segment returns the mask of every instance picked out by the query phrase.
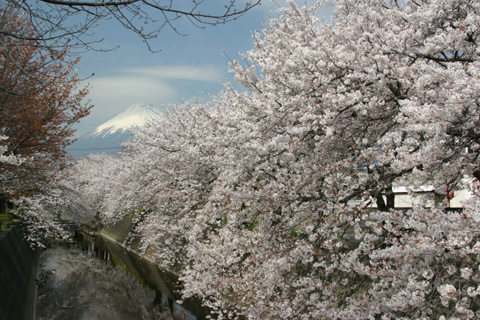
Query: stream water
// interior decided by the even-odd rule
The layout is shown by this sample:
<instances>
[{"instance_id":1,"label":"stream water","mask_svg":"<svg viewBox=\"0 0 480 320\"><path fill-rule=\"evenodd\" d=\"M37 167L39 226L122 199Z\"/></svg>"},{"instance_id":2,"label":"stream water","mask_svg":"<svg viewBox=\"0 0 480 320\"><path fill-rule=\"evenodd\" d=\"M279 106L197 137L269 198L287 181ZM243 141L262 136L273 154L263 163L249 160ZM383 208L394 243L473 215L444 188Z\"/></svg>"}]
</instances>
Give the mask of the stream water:
<instances>
[{"instance_id":1,"label":"stream water","mask_svg":"<svg viewBox=\"0 0 480 320\"><path fill-rule=\"evenodd\" d=\"M156 292L138 281L133 276L111 262L102 260L78 249L61 246L55 246L43 252L40 259L36 313L36 320L94 320L98 319L107 320L135 320L139 319L158 320L174 320L168 307L168 303L162 303L156 296Z\"/></svg>"}]
</instances>

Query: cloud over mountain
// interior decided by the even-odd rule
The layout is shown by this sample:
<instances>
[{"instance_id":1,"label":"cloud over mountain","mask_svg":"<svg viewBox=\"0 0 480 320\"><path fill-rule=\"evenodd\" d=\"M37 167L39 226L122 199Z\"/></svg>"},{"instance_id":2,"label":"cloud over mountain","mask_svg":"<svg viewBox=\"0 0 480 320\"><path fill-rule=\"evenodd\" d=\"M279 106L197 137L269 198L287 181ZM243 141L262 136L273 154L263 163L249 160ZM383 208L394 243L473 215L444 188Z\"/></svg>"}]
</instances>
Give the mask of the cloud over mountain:
<instances>
[{"instance_id":1,"label":"cloud over mountain","mask_svg":"<svg viewBox=\"0 0 480 320\"><path fill-rule=\"evenodd\" d=\"M93 153L101 153L114 154L120 151L122 143L129 139L131 135L130 131L133 127L145 125L164 115L161 111L153 106L148 104L137 103L131 106L126 110L118 115L102 124L95 129L81 136L70 146L66 150L73 155L77 157Z\"/></svg>"}]
</instances>

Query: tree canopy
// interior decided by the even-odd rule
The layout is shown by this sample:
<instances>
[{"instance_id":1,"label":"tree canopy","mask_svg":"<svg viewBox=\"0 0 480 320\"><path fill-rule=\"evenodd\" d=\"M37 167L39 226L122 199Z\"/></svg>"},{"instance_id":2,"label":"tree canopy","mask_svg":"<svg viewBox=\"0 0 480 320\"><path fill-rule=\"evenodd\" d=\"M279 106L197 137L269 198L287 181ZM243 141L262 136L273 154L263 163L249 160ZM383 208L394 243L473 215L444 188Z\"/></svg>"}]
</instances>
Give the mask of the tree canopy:
<instances>
[{"instance_id":1,"label":"tree canopy","mask_svg":"<svg viewBox=\"0 0 480 320\"><path fill-rule=\"evenodd\" d=\"M105 224L132 214L136 220L132 235L139 238L143 249L163 266L182 275L184 297L197 296L222 320L244 316L249 319L474 319L480 317L479 284L480 224L479 163L480 81L480 2L473 0L406 1L364 0L337 0L332 22L321 24L315 13L323 2L304 8L292 3L278 19L269 20L265 29L254 36L256 48L246 53L247 67L236 61L231 65L237 80L249 90L239 91L230 86L212 102L204 105L192 102L176 106L156 123L136 130L135 137L115 160L115 173L102 183L88 184L81 173L68 179L82 179L82 187L102 194L91 199ZM451 191L468 193L460 211L448 207ZM394 191L403 186L412 201L408 207L396 207ZM98 172L98 160L84 159L81 166Z\"/></svg>"},{"instance_id":2,"label":"tree canopy","mask_svg":"<svg viewBox=\"0 0 480 320\"><path fill-rule=\"evenodd\" d=\"M2 67L0 71L0 134L2 138L2 157L23 159L12 165L11 161L2 163L0 167L0 194L11 197L29 193L39 187L39 184L48 180L51 168L61 168L66 157L65 146L70 145L73 132L72 125L88 114L91 106L82 102L88 92L87 88L79 89L75 70L75 66L78 60L68 60L63 51L39 47L35 41L20 39L0 34L0 63ZM28 37L34 33L34 28L27 19L14 10L0 10L0 16L2 29L18 33Z\"/></svg>"}]
</instances>

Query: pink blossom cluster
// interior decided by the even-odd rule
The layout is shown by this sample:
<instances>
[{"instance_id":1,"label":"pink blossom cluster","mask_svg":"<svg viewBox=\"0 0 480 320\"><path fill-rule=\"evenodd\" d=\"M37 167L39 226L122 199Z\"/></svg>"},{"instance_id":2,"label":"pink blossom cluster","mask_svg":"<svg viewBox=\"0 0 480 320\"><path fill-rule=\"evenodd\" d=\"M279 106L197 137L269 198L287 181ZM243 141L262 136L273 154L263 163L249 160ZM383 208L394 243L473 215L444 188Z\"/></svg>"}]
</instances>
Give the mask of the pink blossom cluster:
<instances>
[{"instance_id":1,"label":"pink blossom cluster","mask_svg":"<svg viewBox=\"0 0 480 320\"><path fill-rule=\"evenodd\" d=\"M235 79L249 90L239 91L229 85L210 103L188 102L175 107L156 123L136 130L134 139L125 146L125 151L109 161L91 157L77 163L77 186L106 223L134 214L136 220L134 234L140 239L143 250L164 267L181 274L184 297L198 296L217 319L480 319L480 198L474 180L480 178L480 45L480 2L476 0L337 0L332 21L321 24L315 12L324 2L302 8L293 3L254 37L256 48L244 54L246 63L232 62ZM470 188L473 195L462 204L462 210L449 210L446 192ZM394 186L407 186L415 204L403 209L395 206ZM425 194L415 191L428 184L433 191Z\"/></svg>"}]
</instances>

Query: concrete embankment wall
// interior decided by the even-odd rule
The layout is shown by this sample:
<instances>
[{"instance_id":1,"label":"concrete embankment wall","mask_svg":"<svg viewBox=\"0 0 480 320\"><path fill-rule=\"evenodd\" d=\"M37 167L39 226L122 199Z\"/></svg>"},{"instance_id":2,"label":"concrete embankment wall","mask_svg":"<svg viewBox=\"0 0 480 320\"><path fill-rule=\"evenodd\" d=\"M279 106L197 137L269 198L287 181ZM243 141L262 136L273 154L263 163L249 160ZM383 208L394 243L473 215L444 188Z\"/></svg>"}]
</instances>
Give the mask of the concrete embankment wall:
<instances>
[{"instance_id":1,"label":"concrete embankment wall","mask_svg":"<svg viewBox=\"0 0 480 320\"><path fill-rule=\"evenodd\" d=\"M31 248L29 244L22 236L19 225L16 225L11 229L0 232L0 319L5 320L30 320L35 318L36 288L36 280L40 253L39 249L35 250Z\"/></svg>"},{"instance_id":2,"label":"concrete embankment wall","mask_svg":"<svg viewBox=\"0 0 480 320\"><path fill-rule=\"evenodd\" d=\"M129 271L141 279L147 284L152 287L158 292L167 297L171 304L177 300L182 300L178 292L182 286L178 281L178 276L170 271L161 268L149 257L144 254L140 253L138 240L129 238L129 233L132 227L132 222L131 217L127 217L116 224L103 228L96 236L93 240L100 250L106 250L116 259L120 261ZM202 307L200 301L195 299L186 299L181 306L195 317L191 319L205 319L209 312L206 308Z\"/></svg>"}]
</instances>

